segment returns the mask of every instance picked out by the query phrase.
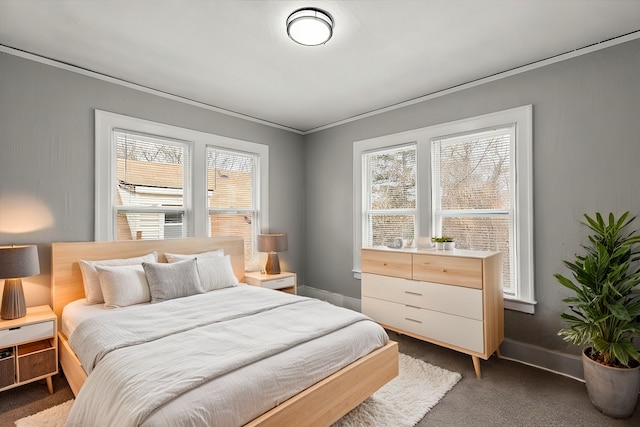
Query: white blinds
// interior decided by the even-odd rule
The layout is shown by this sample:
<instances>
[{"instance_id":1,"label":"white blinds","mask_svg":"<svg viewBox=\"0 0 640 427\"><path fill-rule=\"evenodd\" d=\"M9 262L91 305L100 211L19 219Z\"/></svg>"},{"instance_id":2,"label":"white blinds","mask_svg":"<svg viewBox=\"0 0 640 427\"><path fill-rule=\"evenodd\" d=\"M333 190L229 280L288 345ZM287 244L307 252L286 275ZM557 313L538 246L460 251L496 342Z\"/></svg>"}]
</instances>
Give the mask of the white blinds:
<instances>
[{"instance_id":1,"label":"white blinds","mask_svg":"<svg viewBox=\"0 0 640 427\"><path fill-rule=\"evenodd\" d=\"M390 149L366 153L364 159L367 177L363 193L366 198L365 205L364 232L367 245L391 245L397 237L411 242L415 234L416 212L416 144L411 144Z\"/></svg>"},{"instance_id":2,"label":"white blinds","mask_svg":"<svg viewBox=\"0 0 640 427\"><path fill-rule=\"evenodd\" d=\"M515 293L512 280L515 266L515 254L512 244L515 231L513 185L513 149L514 125L501 128L461 135L455 135L432 140L433 215L435 224L435 230L439 235L453 237L456 242L456 247L462 249L499 251L503 252L503 286L506 294Z\"/></svg>"},{"instance_id":3,"label":"white blinds","mask_svg":"<svg viewBox=\"0 0 640 427\"><path fill-rule=\"evenodd\" d=\"M189 208L189 195L191 191L191 146L188 142L175 140L121 130L115 130L113 134L116 152L116 181L117 239L157 239L189 236L186 213Z\"/></svg>"}]
</instances>

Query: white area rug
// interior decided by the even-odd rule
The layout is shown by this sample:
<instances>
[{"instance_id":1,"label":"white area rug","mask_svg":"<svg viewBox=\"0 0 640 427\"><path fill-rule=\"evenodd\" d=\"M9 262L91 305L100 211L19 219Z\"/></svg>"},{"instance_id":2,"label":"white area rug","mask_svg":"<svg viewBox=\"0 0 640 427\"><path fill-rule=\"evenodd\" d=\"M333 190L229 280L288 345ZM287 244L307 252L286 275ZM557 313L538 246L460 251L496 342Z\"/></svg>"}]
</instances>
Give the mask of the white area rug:
<instances>
[{"instance_id":1,"label":"white area rug","mask_svg":"<svg viewBox=\"0 0 640 427\"><path fill-rule=\"evenodd\" d=\"M18 427L62 427L66 421L73 402L73 400L69 400L69 401L42 411L30 416L18 420L14 423Z\"/></svg>"},{"instance_id":2,"label":"white area rug","mask_svg":"<svg viewBox=\"0 0 640 427\"><path fill-rule=\"evenodd\" d=\"M425 416L460 379L461 375L429 364L400 353L399 358L399 375L380 389L372 396L342 418L332 427L412 427ZM15 422L17 427L63 427L71 407L73 399L64 403L19 420Z\"/></svg>"},{"instance_id":3,"label":"white area rug","mask_svg":"<svg viewBox=\"0 0 640 427\"><path fill-rule=\"evenodd\" d=\"M461 374L449 371L403 354L399 354L399 375L380 389L369 398L338 421L333 427L413 427L424 417L461 378Z\"/></svg>"}]
</instances>

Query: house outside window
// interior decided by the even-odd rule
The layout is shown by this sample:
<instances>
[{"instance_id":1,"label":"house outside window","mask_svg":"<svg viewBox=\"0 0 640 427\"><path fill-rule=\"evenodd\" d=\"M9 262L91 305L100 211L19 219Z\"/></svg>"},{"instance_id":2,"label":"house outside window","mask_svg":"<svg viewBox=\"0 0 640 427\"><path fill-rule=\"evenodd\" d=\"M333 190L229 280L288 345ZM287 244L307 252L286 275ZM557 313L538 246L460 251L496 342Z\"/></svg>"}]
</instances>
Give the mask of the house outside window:
<instances>
[{"instance_id":1,"label":"house outside window","mask_svg":"<svg viewBox=\"0 0 640 427\"><path fill-rule=\"evenodd\" d=\"M173 126L96 110L96 218L95 241L194 237L203 237L215 235L240 236L245 240L245 264L250 265L257 262L256 236L268 225L268 146Z\"/></svg>"},{"instance_id":2,"label":"house outside window","mask_svg":"<svg viewBox=\"0 0 640 427\"><path fill-rule=\"evenodd\" d=\"M354 271L357 277L360 270L360 248L379 245L393 246L394 238L402 238L405 245L421 237L449 236L454 238L458 249L501 251L503 260L503 284L505 307L529 313L534 313L532 213L532 145L531 128L532 106L518 108L354 143L354 193L356 197L354 212ZM415 160L402 162L400 154L410 152Z\"/></svg>"}]
</instances>

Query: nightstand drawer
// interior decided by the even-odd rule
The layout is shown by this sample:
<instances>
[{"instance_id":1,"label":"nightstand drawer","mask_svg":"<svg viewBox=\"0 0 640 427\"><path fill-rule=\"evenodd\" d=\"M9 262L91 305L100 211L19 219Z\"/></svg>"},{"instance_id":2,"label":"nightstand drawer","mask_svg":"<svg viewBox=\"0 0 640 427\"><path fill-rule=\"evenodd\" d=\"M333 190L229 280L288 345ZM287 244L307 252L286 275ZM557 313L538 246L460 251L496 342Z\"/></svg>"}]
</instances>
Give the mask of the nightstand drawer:
<instances>
[{"instance_id":1,"label":"nightstand drawer","mask_svg":"<svg viewBox=\"0 0 640 427\"><path fill-rule=\"evenodd\" d=\"M21 382L53 373L57 371L56 362L56 349L53 347L46 347L33 345L32 348L24 348L27 353L18 357L18 381Z\"/></svg>"},{"instance_id":2,"label":"nightstand drawer","mask_svg":"<svg viewBox=\"0 0 640 427\"><path fill-rule=\"evenodd\" d=\"M44 322L36 323L19 327L0 330L0 347L13 345L36 340L54 337L54 321L46 321Z\"/></svg>"},{"instance_id":3,"label":"nightstand drawer","mask_svg":"<svg viewBox=\"0 0 640 427\"><path fill-rule=\"evenodd\" d=\"M268 280L262 282L262 287L270 289L280 289L295 286L295 278L292 276L289 277L281 278L280 279Z\"/></svg>"}]
</instances>

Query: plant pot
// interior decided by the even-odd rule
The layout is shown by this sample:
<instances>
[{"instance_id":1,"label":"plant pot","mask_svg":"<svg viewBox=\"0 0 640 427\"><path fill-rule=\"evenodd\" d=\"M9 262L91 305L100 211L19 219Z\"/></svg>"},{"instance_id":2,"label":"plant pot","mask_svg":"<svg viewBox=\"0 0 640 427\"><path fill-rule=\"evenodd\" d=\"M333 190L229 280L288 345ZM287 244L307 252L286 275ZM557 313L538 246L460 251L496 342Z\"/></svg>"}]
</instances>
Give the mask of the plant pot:
<instances>
[{"instance_id":1,"label":"plant pot","mask_svg":"<svg viewBox=\"0 0 640 427\"><path fill-rule=\"evenodd\" d=\"M453 250L455 247L455 242L444 242L444 246L443 249L446 250Z\"/></svg>"},{"instance_id":2,"label":"plant pot","mask_svg":"<svg viewBox=\"0 0 640 427\"><path fill-rule=\"evenodd\" d=\"M603 365L593 360L586 354L591 347L583 349L582 356L585 382L590 400L595 407L604 414L613 418L628 418L633 414L638 398L638 394L640 391L640 366L635 368L616 368Z\"/></svg>"},{"instance_id":3,"label":"plant pot","mask_svg":"<svg viewBox=\"0 0 640 427\"><path fill-rule=\"evenodd\" d=\"M436 251L437 250L443 250L444 246L444 242L435 242Z\"/></svg>"}]
</instances>

